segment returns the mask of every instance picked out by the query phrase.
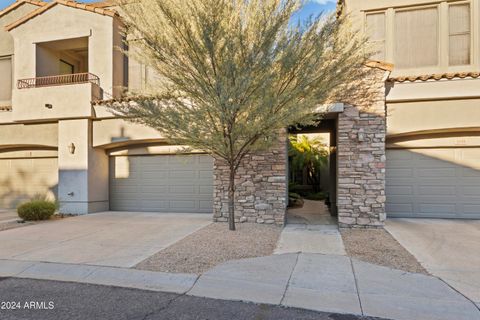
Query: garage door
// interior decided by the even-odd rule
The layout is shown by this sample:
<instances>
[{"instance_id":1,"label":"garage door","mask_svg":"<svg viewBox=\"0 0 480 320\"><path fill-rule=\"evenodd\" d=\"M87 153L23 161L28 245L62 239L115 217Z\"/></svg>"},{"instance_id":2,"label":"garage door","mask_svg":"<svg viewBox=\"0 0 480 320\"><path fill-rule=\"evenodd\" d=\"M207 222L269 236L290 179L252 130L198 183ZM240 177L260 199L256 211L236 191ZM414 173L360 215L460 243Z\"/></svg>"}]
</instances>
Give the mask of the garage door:
<instances>
[{"instance_id":1,"label":"garage door","mask_svg":"<svg viewBox=\"0 0 480 320\"><path fill-rule=\"evenodd\" d=\"M213 204L213 159L207 155L157 155L155 156L116 156L110 158L110 210L119 211L179 212L192 213L211 213Z\"/></svg>"},{"instance_id":2,"label":"garage door","mask_svg":"<svg viewBox=\"0 0 480 320\"><path fill-rule=\"evenodd\" d=\"M0 159L0 207L5 209L14 208L20 203L25 201L37 195L46 196L52 198L56 197L58 181L58 167L56 158L41 158L35 159L30 158L26 159Z\"/></svg>"},{"instance_id":3,"label":"garage door","mask_svg":"<svg viewBox=\"0 0 480 320\"><path fill-rule=\"evenodd\" d=\"M388 217L422 217L480 219L480 148L445 148L437 149L387 150L386 182L386 209Z\"/></svg>"}]
</instances>

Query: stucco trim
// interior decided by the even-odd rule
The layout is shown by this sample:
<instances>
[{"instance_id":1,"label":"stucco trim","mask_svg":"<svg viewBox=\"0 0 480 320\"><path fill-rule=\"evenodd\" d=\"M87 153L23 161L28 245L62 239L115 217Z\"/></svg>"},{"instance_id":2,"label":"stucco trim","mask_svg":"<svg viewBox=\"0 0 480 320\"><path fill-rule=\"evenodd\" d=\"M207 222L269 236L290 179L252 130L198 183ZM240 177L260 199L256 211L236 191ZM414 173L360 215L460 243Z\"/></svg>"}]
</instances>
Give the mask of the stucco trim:
<instances>
[{"instance_id":1,"label":"stucco trim","mask_svg":"<svg viewBox=\"0 0 480 320\"><path fill-rule=\"evenodd\" d=\"M94 13L112 17L118 16L117 12L109 9L105 9L93 6L86 4L81 4L74 1L56 0L56 1L49 3L44 6L33 11L16 21L4 27L6 31L10 31L47 11L59 4L69 7L88 11Z\"/></svg>"},{"instance_id":2,"label":"stucco trim","mask_svg":"<svg viewBox=\"0 0 480 320\"><path fill-rule=\"evenodd\" d=\"M458 128L448 128L425 130L413 131L404 133L394 134L387 135L386 140L390 143L404 141L416 140L423 139L429 139L445 137L458 136L480 136L480 127L460 127Z\"/></svg>"},{"instance_id":3,"label":"stucco trim","mask_svg":"<svg viewBox=\"0 0 480 320\"><path fill-rule=\"evenodd\" d=\"M1 17L12 11L21 6L24 4L30 4L35 5L41 7L43 7L47 5L48 4L42 1L26 0L18 0L12 4L4 9L5 10L0 11L0 17Z\"/></svg>"}]
</instances>

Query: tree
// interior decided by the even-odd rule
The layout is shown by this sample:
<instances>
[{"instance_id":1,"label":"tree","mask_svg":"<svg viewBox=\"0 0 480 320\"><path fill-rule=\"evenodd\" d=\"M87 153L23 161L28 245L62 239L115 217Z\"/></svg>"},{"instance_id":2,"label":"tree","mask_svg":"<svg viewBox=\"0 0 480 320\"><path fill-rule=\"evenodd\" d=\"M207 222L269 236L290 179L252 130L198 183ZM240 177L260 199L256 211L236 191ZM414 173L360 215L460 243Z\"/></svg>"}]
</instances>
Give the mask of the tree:
<instances>
[{"instance_id":1,"label":"tree","mask_svg":"<svg viewBox=\"0 0 480 320\"><path fill-rule=\"evenodd\" d=\"M115 0L123 16L130 47L137 48L129 53L133 58L144 63L158 74L159 83L146 94L111 104L113 110L132 121L155 128L170 142L206 151L229 166L228 200L229 228L235 230L234 212L235 174L246 154L268 149L280 130L294 124L310 125L319 117L314 115L318 104L328 101L355 81L361 79L365 59L364 40L349 28L347 20L330 15L320 15L302 23L292 23L292 17L303 4L297 0Z\"/></svg>"},{"instance_id":2,"label":"tree","mask_svg":"<svg viewBox=\"0 0 480 320\"><path fill-rule=\"evenodd\" d=\"M328 151L326 145L322 142L320 138L310 138L305 135L290 136L289 147L289 155L291 158L291 169L297 171L302 171L306 170L308 183L313 186L315 192L318 192L320 187L320 171L328 165Z\"/></svg>"}]
</instances>

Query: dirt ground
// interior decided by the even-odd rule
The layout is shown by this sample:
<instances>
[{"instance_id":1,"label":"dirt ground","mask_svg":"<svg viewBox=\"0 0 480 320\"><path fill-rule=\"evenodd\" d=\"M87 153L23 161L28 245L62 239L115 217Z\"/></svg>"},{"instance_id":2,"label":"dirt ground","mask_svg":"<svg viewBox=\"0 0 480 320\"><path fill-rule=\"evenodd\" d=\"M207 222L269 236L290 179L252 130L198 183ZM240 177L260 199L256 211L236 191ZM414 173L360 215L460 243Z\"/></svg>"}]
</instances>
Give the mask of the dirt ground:
<instances>
[{"instance_id":1,"label":"dirt ground","mask_svg":"<svg viewBox=\"0 0 480 320\"><path fill-rule=\"evenodd\" d=\"M420 264L413 255L402 246L386 231L382 229L342 229L341 233L346 251L349 256L363 261L396 269L412 272L429 274Z\"/></svg>"},{"instance_id":2,"label":"dirt ground","mask_svg":"<svg viewBox=\"0 0 480 320\"><path fill-rule=\"evenodd\" d=\"M236 231L229 231L227 223L214 223L205 227L182 240L139 263L135 268L144 270L179 273L193 273L200 274L217 265L230 260L271 255L275 247L282 229L278 226L247 223L239 224L238 222Z\"/></svg>"}]
</instances>

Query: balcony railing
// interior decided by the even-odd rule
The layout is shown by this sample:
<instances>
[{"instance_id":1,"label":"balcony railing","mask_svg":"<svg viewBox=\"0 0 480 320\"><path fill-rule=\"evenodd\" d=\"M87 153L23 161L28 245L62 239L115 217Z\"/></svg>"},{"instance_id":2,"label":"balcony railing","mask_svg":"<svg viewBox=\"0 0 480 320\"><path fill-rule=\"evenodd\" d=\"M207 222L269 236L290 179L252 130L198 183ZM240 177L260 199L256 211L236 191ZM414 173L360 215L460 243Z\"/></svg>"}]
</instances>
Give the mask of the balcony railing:
<instances>
[{"instance_id":1,"label":"balcony railing","mask_svg":"<svg viewBox=\"0 0 480 320\"><path fill-rule=\"evenodd\" d=\"M25 79L18 80L17 84L17 88L20 89L34 88L56 86L68 85L86 83L91 83L95 84L100 85L99 77L93 74L89 73L78 73L76 74L72 74L52 76L41 77Z\"/></svg>"}]
</instances>

